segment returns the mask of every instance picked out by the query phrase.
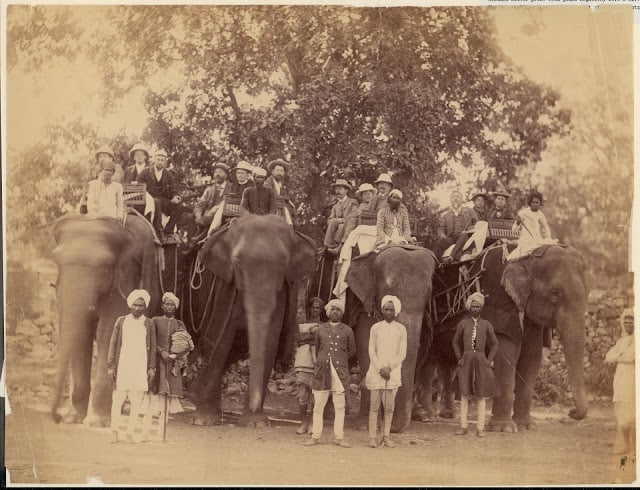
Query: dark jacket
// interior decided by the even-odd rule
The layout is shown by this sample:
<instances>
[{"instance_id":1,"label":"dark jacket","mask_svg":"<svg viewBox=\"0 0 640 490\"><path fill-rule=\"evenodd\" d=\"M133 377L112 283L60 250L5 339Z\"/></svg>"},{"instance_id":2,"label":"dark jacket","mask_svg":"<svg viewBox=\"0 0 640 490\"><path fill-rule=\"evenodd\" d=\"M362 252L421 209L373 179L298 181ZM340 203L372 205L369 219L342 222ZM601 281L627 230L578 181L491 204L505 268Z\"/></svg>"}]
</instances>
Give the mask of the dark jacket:
<instances>
[{"instance_id":1,"label":"dark jacket","mask_svg":"<svg viewBox=\"0 0 640 490\"><path fill-rule=\"evenodd\" d=\"M107 360L107 369L114 369L117 371L122 342L122 326L126 315L117 318L110 341ZM145 317L144 323L146 330L147 370L151 368L156 369L156 330L152 320ZM153 387L149 385L149 391Z\"/></svg>"},{"instance_id":2,"label":"dark jacket","mask_svg":"<svg viewBox=\"0 0 640 490\"><path fill-rule=\"evenodd\" d=\"M142 170L138 176L138 183L146 183L146 189L153 198L165 198L170 200L177 196L175 180L170 171L165 168L163 171L160 181L156 180L155 171L154 167L150 166Z\"/></svg>"},{"instance_id":3,"label":"dark jacket","mask_svg":"<svg viewBox=\"0 0 640 490\"><path fill-rule=\"evenodd\" d=\"M503 220L511 219L515 219L515 218L511 209L507 207L499 210L496 208L491 209L487 219L505 219Z\"/></svg>"},{"instance_id":4,"label":"dark jacket","mask_svg":"<svg viewBox=\"0 0 640 490\"><path fill-rule=\"evenodd\" d=\"M245 189L254 187L255 185L252 180L249 180L243 184L235 182L228 184L229 189L228 194L233 195L238 197L242 197Z\"/></svg>"},{"instance_id":5,"label":"dark jacket","mask_svg":"<svg viewBox=\"0 0 640 490\"><path fill-rule=\"evenodd\" d=\"M280 194L278 195L275 189L274 180L273 176L270 175L265 181L264 187L272 189L276 195L276 197L281 199L291 215L292 219L294 216L296 211L293 202L291 201L287 186L283 182L281 186Z\"/></svg>"},{"instance_id":6,"label":"dark jacket","mask_svg":"<svg viewBox=\"0 0 640 490\"><path fill-rule=\"evenodd\" d=\"M461 207L457 216L456 216L451 208L450 208L441 216L438 228L438 236L444 235L456 239L460 234L472 222L472 212L467 208Z\"/></svg>"},{"instance_id":7,"label":"dark jacket","mask_svg":"<svg viewBox=\"0 0 640 490\"><path fill-rule=\"evenodd\" d=\"M352 329L343 322L333 327L328 321L320 324L315 340L316 358L312 383L312 389L317 390L331 390L331 372L330 363L331 361L337 373L341 380L345 390L349 389L349 374L348 359L356 355L356 347L354 335Z\"/></svg>"},{"instance_id":8,"label":"dark jacket","mask_svg":"<svg viewBox=\"0 0 640 490\"><path fill-rule=\"evenodd\" d=\"M222 192L216 189L215 184L213 184L207 187L200 198L196 203L194 207L194 212L196 219L201 217L214 207L221 203L224 197L233 193L233 185L231 182L227 181Z\"/></svg>"},{"instance_id":9,"label":"dark jacket","mask_svg":"<svg viewBox=\"0 0 640 490\"><path fill-rule=\"evenodd\" d=\"M139 174L136 166L135 164L126 168L124 172L124 183L130 183L134 181L138 181ZM150 166L146 165L145 168L149 167Z\"/></svg>"},{"instance_id":10,"label":"dark jacket","mask_svg":"<svg viewBox=\"0 0 640 490\"><path fill-rule=\"evenodd\" d=\"M276 193L271 189L263 186L262 188L256 187L251 187L244 190L240 206L240 213L243 214L250 213L259 215L276 214Z\"/></svg>"},{"instance_id":11,"label":"dark jacket","mask_svg":"<svg viewBox=\"0 0 640 490\"><path fill-rule=\"evenodd\" d=\"M452 346L457 359L463 363L458 369L458 377L460 393L464 395L476 395L484 397L492 397L498 395L498 390L490 364L494 359L498 349L498 341L491 323L481 318L478 321L476 332L476 342L474 350L472 343L473 319L468 317L460 321L457 326L455 335L452 342ZM486 346L490 347L489 354L485 355Z\"/></svg>"}]
</instances>

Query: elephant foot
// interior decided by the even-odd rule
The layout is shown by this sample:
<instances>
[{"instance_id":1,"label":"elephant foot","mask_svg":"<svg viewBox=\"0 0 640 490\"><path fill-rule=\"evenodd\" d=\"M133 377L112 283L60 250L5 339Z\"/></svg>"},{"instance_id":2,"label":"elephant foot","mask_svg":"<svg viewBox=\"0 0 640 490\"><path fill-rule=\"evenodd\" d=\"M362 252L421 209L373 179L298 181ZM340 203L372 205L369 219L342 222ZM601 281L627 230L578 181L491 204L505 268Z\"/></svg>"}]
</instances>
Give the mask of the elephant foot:
<instances>
[{"instance_id":1,"label":"elephant foot","mask_svg":"<svg viewBox=\"0 0 640 490\"><path fill-rule=\"evenodd\" d=\"M408 427L410 423L410 417L394 417L391 427L391 433L403 433Z\"/></svg>"},{"instance_id":2,"label":"elephant foot","mask_svg":"<svg viewBox=\"0 0 640 490\"><path fill-rule=\"evenodd\" d=\"M85 417L86 416L81 414L72 406L67 412L62 419L63 423L70 424L82 424Z\"/></svg>"},{"instance_id":3,"label":"elephant foot","mask_svg":"<svg viewBox=\"0 0 640 490\"><path fill-rule=\"evenodd\" d=\"M514 421L516 425L518 431L523 431L527 430L532 431L536 431L537 429L537 425L531 418L521 419L515 419L514 417Z\"/></svg>"},{"instance_id":4,"label":"elephant foot","mask_svg":"<svg viewBox=\"0 0 640 490\"><path fill-rule=\"evenodd\" d=\"M425 423L433 422L434 418L432 412L429 411L422 408L414 409L412 413L412 420L419 421Z\"/></svg>"},{"instance_id":5,"label":"elephant foot","mask_svg":"<svg viewBox=\"0 0 640 490\"><path fill-rule=\"evenodd\" d=\"M354 428L358 431L368 431L368 417L366 416L360 415L355 419L354 424Z\"/></svg>"},{"instance_id":6,"label":"elephant foot","mask_svg":"<svg viewBox=\"0 0 640 490\"><path fill-rule=\"evenodd\" d=\"M257 414L244 414L239 418L238 423L239 427L244 427L265 428L270 427L270 423L268 419L265 415L261 413Z\"/></svg>"},{"instance_id":7,"label":"elephant foot","mask_svg":"<svg viewBox=\"0 0 640 490\"><path fill-rule=\"evenodd\" d=\"M108 416L92 414L87 416L84 420L84 425L88 427L95 428L110 428L110 417Z\"/></svg>"},{"instance_id":8,"label":"elephant foot","mask_svg":"<svg viewBox=\"0 0 640 490\"><path fill-rule=\"evenodd\" d=\"M496 417L492 417L487 426L488 431L495 432L513 433L517 432L517 428L514 422L509 418Z\"/></svg>"},{"instance_id":9,"label":"elephant foot","mask_svg":"<svg viewBox=\"0 0 640 490\"><path fill-rule=\"evenodd\" d=\"M214 426L221 425L222 422L220 417L196 415L192 419L192 425L199 426Z\"/></svg>"},{"instance_id":10,"label":"elephant foot","mask_svg":"<svg viewBox=\"0 0 640 490\"><path fill-rule=\"evenodd\" d=\"M581 420L585 418L587 414L587 410L582 410L574 408L570 410L568 414L572 419L577 420Z\"/></svg>"},{"instance_id":11,"label":"elephant foot","mask_svg":"<svg viewBox=\"0 0 640 490\"><path fill-rule=\"evenodd\" d=\"M453 410L451 409L445 409L440 411L439 416L442 418L449 419L453 419L455 416L455 414Z\"/></svg>"}]
</instances>

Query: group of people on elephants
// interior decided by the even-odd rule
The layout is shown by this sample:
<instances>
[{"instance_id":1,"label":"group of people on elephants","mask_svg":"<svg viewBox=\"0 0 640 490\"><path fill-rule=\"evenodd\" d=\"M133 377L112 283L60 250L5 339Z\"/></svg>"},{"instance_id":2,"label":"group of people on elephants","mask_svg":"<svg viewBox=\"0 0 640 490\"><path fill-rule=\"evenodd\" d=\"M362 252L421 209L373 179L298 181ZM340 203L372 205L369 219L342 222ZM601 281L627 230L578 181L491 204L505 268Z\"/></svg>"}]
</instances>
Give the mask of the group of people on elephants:
<instances>
[{"instance_id":1,"label":"group of people on elephants","mask_svg":"<svg viewBox=\"0 0 640 490\"><path fill-rule=\"evenodd\" d=\"M115 162L113 151L107 147L100 148L95 154L99 177L89 182L86 200L87 214L94 216L108 216L122 220L127 208L123 184L143 185L144 203L129 206L150 220L159 239L164 244L172 235L181 216L185 210L176 177L168 167L168 153L160 148L150 155L149 150L141 143L136 143L129 151L131 163L124 171L121 165ZM215 162L212 167L212 184L206 187L193 209L198 230L197 236L191 237L197 242L221 226L223 200L229 195L240 199L240 214L252 213L257 215L276 214L278 198L283 204L283 216L292 225L296 209L290 198L284 179L289 163L281 159L270 161L266 169L241 161L233 168L222 162ZM167 215L168 219L163 225L162 215Z\"/></svg>"},{"instance_id":2,"label":"group of people on elephants","mask_svg":"<svg viewBox=\"0 0 640 490\"><path fill-rule=\"evenodd\" d=\"M403 192L394 185L392 175L383 172L373 183L360 183L352 199L353 182L338 177L331 185L335 195L321 247L294 228L297 205L290 199L285 177L290 163L276 158L264 169L240 160L234 168L218 161L211 166L212 184L206 188L192 211L197 225L192 241L202 243L194 271L204 271L215 278L202 292L204 305L190 297L191 322L204 326L193 339L209 360L192 389L201 426L221 413L221 380L233 344L240 337L245 338L250 358L249 384L244 416L257 424L264 423L263 405L269 376L279 355L287 352L288 332L295 330L298 337L295 363L301 423L298 433L312 433L307 445L318 445L322 432L324 406L331 397L335 411L334 434L336 444L348 448L344 433L345 393L348 389L349 363L356 356L362 375L361 417L368 420L369 446L394 446L390 433L406 430L419 396L413 384L427 377L436 363L438 372L455 369L461 396L461 435L468 432L467 416L470 397L478 397L478 436L484 436L486 398L494 398L488 430L511 431L536 428L530 417L532 390L541 361L544 332L553 327L559 332L567 351L567 366L576 406L569 414L579 420L588 412L582 365L587 287L582 259L574 249L554 244L542 208L542 194L531 192L527 206L514 215L508 204L509 194L505 189L494 192L491 208L487 193L474 193L472 209L464 206L461 192L451 193L451 207L442 214L433 253L415 243ZM158 259L141 246L134 250L123 244L141 243L142 230L126 231L144 222L148 233L162 239L175 231L177 221L185 210L164 151L156 151L149 166L150 152L138 143L129 151L133 164L120 172L109 149L102 149L95 155L102 172L90 185L87 199L88 221L77 224L70 218L60 224L57 261L61 273L80 262L74 254L92 235L79 229L91 226L99 236L112 236L109 274L98 275L106 282L86 289L86 310L99 313L98 372L103 368L116 387L112 398L99 379L94 410L113 398L115 419L125 398L132 402L132 413L143 413L143 428L159 413L171 411L172 395L182 393L176 383L192 345L175 317L179 300L165 297L157 282ZM336 293L311 300L308 321L296 322L297 280L313 273L320 258L336 257L341 276L331 287L346 286L350 292L347 297ZM469 263L467 276L475 277L473 287L458 288L464 310L432 323L435 274L463 277L456 267L459 262ZM118 379L119 364L133 355L120 342L135 326L155 332L155 351L138 336L127 335L139 349L132 366L140 371L144 357L146 390L140 374L130 383ZM501 247L485 248L489 223L506 222L518 238ZM144 184L145 199L131 216L119 178L126 184ZM72 421L87 414L87 374L78 375L84 393L72 397ZM146 283L151 299L138 293L117 307L110 291L128 292ZM232 195L240 205L237 220L223 227L224 205ZM58 293L64 314L65 295L76 276L60 273ZM142 310L156 312L161 298L164 315L141 321ZM383 408L381 441L376 437L380 404ZM113 338L108 350L101 365L103 338ZM474 275L474 259L483 252L481 271ZM166 411L158 410L159 399L169 404ZM357 245L360 253L352 258L348 252ZM119 237L116 224L130 235ZM67 356L81 355L69 346ZM96 262L95 255L83 259L89 264ZM136 429L129 429L130 439L135 439ZM118 282L125 271L127 283ZM89 318L85 310L77 318ZM425 395L421 405L431 403ZM328 321L321 321L324 308Z\"/></svg>"}]
</instances>

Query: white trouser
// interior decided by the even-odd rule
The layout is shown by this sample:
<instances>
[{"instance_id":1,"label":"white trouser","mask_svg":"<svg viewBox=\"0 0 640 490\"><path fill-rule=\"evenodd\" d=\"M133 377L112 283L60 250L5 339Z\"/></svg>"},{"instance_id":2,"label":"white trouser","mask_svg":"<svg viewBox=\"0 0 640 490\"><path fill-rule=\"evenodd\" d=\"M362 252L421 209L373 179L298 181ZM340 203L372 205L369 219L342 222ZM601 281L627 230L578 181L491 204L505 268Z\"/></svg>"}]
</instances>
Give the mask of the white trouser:
<instances>
[{"instance_id":1,"label":"white trouser","mask_svg":"<svg viewBox=\"0 0 640 490\"><path fill-rule=\"evenodd\" d=\"M335 411L334 422L334 433L335 439L339 440L344 438L345 399L345 392L338 393L338 392L327 390L318 391L313 389L314 401L312 436L315 439L320 439L323 428L323 415L325 406L331 394Z\"/></svg>"},{"instance_id":2,"label":"white trouser","mask_svg":"<svg viewBox=\"0 0 640 490\"><path fill-rule=\"evenodd\" d=\"M143 400L145 392L136 390L114 390L112 397L111 420L111 426L112 430L117 431L120 425L122 407L126 399L128 398L130 402L130 412L127 431L128 434L133 434L139 418L139 415L144 414Z\"/></svg>"}]
</instances>

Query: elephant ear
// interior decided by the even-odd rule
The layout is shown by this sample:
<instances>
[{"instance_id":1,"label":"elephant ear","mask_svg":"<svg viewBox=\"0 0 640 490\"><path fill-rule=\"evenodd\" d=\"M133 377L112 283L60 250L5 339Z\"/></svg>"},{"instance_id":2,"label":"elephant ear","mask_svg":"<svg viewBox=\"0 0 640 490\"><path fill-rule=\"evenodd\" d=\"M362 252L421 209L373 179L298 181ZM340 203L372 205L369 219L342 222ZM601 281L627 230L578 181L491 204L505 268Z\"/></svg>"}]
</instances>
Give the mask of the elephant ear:
<instances>
[{"instance_id":1,"label":"elephant ear","mask_svg":"<svg viewBox=\"0 0 640 490\"><path fill-rule=\"evenodd\" d=\"M295 282L298 278L311 274L315 271L316 259L316 253L317 245L313 239L299 232L295 232L290 262L286 272L286 278L287 282L291 283Z\"/></svg>"},{"instance_id":2,"label":"elephant ear","mask_svg":"<svg viewBox=\"0 0 640 490\"><path fill-rule=\"evenodd\" d=\"M528 300L531 293L531 278L529 272L525 266L525 261L518 261L507 265L503 273L501 280L501 284L507 294L511 297L520 313L524 312Z\"/></svg>"},{"instance_id":3,"label":"elephant ear","mask_svg":"<svg viewBox=\"0 0 640 490\"><path fill-rule=\"evenodd\" d=\"M376 288L376 283L372 266L377 254L370 253L357 257L351 261L345 280L352 291L362 303L364 308L367 313L371 313L373 311Z\"/></svg>"},{"instance_id":4,"label":"elephant ear","mask_svg":"<svg viewBox=\"0 0 640 490\"><path fill-rule=\"evenodd\" d=\"M227 239L229 229L228 226L223 226L208 238L200 252L200 257L205 267L215 275L222 278L226 282L230 284L233 280L233 270L231 260L231 247Z\"/></svg>"}]
</instances>

